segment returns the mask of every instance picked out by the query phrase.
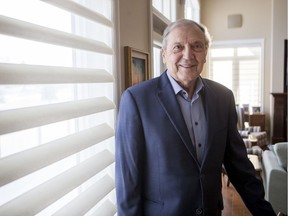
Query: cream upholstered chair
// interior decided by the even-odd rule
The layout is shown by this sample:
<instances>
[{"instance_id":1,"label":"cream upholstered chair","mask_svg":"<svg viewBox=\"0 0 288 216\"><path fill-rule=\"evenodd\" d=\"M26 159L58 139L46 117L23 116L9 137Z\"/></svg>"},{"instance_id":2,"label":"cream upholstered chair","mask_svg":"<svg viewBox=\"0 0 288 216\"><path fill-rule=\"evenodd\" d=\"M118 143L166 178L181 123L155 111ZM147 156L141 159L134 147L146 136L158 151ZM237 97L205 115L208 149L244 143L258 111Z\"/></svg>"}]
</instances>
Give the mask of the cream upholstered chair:
<instances>
[{"instance_id":1,"label":"cream upholstered chair","mask_svg":"<svg viewBox=\"0 0 288 216\"><path fill-rule=\"evenodd\" d=\"M238 131L241 136L242 137L247 150L247 154L251 154L259 156L258 157L259 161L262 161L262 155L263 151L261 148L262 146L267 145L266 132L261 132L260 130L261 126L252 126L254 127L245 126L245 120L244 111L243 107L236 105L236 110L238 119L237 124ZM253 136L253 138L257 140L257 145L253 146L250 137ZM222 172L223 176L227 175L226 171L224 166L222 166ZM227 177L227 186L231 185L230 184L230 181Z\"/></svg>"},{"instance_id":2,"label":"cream upholstered chair","mask_svg":"<svg viewBox=\"0 0 288 216\"><path fill-rule=\"evenodd\" d=\"M263 151L261 147L257 145L258 146L252 146L252 144L250 140L249 139L245 139L245 137L243 140L245 144L247 150L247 154L250 154L257 155L259 159L259 161L262 161L262 157Z\"/></svg>"},{"instance_id":3,"label":"cream upholstered chair","mask_svg":"<svg viewBox=\"0 0 288 216\"><path fill-rule=\"evenodd\" d=\"M236 105L237 119L238 117L237 126L238 130L240 134L243 138L248 138L249 135L261 132L261 127L259 126L249 126L248 122L245 122L245 118L244 111L243 107Z\"/></svg>"},{"instance_id":4,"label":"cream upholstered chair","mask_svg":"<svg viewBox=\"0 0 288 216\"><path fill-rule=\"evenodd\" d=\"M244 110L242 106L236 105L236 110L238 119L237 124L238 131L241 136L242 137L244 142L247 149L247 153L250 154L258 155L260 161L262 158L262 152L263 154L262 147L263 147L267 145L267 135L265 131L260 131L262 127L258 126L254 126L252 127L248 125L245 125L245 121ZM257 141L257 145L253 146L251 137L252 138Z\"/></svg>"},{"instance_id":5,"label":"cream upholstered chair","mask_svg":"<svg viewBox=\"0 0 288 216\"><path fill-rule=\"evenodd\" d=\"M257 145L261 147L266 146L267 144L267 136L266 131L261 131L261 127L259 126L249 126L248 122L245 122L245 118L244 111L243 107L236 105L236 110L238 119L237 126L239 132L242 138L249 138L250 135L251 137L252 135L253 139L257 139Z\"/></svg>"},{"instance_id":6,"label":"cream upholstered chair","mask_svg":"<svg viewBox=\"0 0 288 216\"><path fill-rule=\"evenodd\" d=\"M268 149L263 152L262 163L262 178L265 191L265 196L266 200L270 202L275 212L282 212L286 215L288 213L287 204L287 173L288 169L287 164L288 142L279 142L274 144L268 145Z\"/></svg>"}]
</instances>

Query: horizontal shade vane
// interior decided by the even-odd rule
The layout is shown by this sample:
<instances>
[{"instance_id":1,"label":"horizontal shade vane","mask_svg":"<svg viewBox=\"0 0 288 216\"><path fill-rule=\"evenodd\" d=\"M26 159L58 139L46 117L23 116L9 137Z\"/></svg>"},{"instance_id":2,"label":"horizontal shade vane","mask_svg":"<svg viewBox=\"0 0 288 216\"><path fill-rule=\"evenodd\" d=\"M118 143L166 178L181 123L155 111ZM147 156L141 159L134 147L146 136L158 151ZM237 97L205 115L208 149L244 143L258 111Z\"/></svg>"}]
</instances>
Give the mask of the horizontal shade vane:
<instances>
[{"instance_id":1,"label":"horizontal shade vane","mask_svg":"<svg viewBox=\"0 0 288 216\"><path fill-rule=\"evenodd\" d=\"M42 0L42 1L50 4L63 9L67 11L69 11L73 13L91 20L98 23L105 25L109 27L113 27L113 23L108 19L102 15L73 1L69 0L60 0L62 1L56 0Z\"/></svg>"},{"instance_id":2,"label":"horizontal shade vane","mask_svg":"<svg viewBox=\"0 0 288 216\"><path fill-rule=\"evenodd\" d=\"M96 52L106 54L113 55L113 50L108 46L105 43L90 39L78 36L68 33L49 28L23 21L15 19L0 15L0 33L3 34L35 41L47 43L62 46L78 49Z\"/></svg>"},{"instance_id":3,"label":"horizontal shade vane","mask_svg":"<svg viewBox=\"0 0 288 216\"><path fill-rule=\"evenodd\" d=\"M113 190L114 186L114 182L112 178L111 177L106 175L102 179L98 180L95 184L87 189L76 198L68 204L58 211L52 216L61 216L65 215L74 216L84 215L102 199L109 193Z\"/></svg>"},{"instance_id":4,"label":"horizontal shade vane","mask_svg":"<svg viewBox=\"0 0 288 216\"><path fill-rule=\"evenodd\" d=\"M73 68L67 67L45 66L34 65L14 64L6 64L2 63L4 64L0 64L0 84L51 84L74 83L106 83L113 82L114 80L113 76L108 72L102 69L95 69Z\"/></svg>"},{"instance_id":5,"label":"horizontal shade vane","mask_svg":"<svg viewBox=\"0 0 288 216\"><path fill-rule=\"evenodd\" d=\"M102 124L102 125L91 128L74 134L39 146L19 153L14 154L10 156L0 159L0 168L1 172L0 179L0 187L15 180L31 173L60 160L64 158L77 153L96 144L109 138L114 136L114 131L111 127L106 124Z\"/></svg>"},{"instance_id":6,"label":"horizontal shade vane","mask_svg":"<svg viewBox=\"0 0 288 216\"><path fill-rule=\"evenodd\" d=\"M114 216L117 211L116 207L110 200L106 200L93 214L90 215L95 216L103 215L107 216Z\"/></svg>"},{"instance_id":7,"label":"horizontal shade vane","mask_svg":"<svg viewBox=\"0 0 288 216\"><path fill-rule=\"evenodd\" d=\"M17 109L4 111L0 112L0 135L3 134L31 128L48 124L70 119L92 114L116 108L115 107L114 103L109 100L105 97L96 98L76 101L72 102L68 102L31 107Z\"/></svg>"},{"instance_id":8,"label":"horizontal shade vane","mask_svg":"<svg viewBox=\"0 0 288 216\"><path fill-rule=\"evenodd\" d=\"M107 150L103 151L76 166L65 172L29 191L5 204L0 207L0 215L34 215L41 211L71 191L76 188L89 179L101 171L114 162L114 157L112 153Z\"/></svg>"}]
</instances>

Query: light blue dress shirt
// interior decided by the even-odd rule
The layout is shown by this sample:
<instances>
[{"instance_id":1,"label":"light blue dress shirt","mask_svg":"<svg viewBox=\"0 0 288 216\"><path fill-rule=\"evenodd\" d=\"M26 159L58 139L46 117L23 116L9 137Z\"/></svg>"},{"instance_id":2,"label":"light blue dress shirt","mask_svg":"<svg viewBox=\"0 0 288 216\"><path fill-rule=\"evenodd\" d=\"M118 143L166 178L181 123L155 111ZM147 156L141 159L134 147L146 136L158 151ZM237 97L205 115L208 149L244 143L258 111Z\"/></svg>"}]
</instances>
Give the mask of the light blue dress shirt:
<instances>
[{"instance_id":1,"label":"light blue dress shirt","mask_svg":"<svg viewBox=\"0 0 288 216\"><path fill-rule=\"evenodd\" d=\"M177 99L181 109L182 114L189 132L190 137L194 146L196 149L197 157L200 164L201 164L203 158L203 154L206 142L206 118L204 109L203 105L203 101L200 93L204 86L201 79L198 79L196 85L194 93L191 100L188 96L188 94L174 79L167 71L167 75L171 83L175 93Z\"/></svg>"}]
</instances>

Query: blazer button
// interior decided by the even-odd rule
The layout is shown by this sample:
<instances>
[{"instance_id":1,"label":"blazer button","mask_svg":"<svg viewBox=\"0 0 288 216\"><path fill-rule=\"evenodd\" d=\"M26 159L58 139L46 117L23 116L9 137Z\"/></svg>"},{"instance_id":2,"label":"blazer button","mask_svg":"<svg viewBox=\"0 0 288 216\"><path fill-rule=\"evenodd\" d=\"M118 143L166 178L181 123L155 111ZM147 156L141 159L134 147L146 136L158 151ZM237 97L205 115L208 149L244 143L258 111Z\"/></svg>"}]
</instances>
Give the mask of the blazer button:
<instances>
[{"instance_id":1,"label":"blazer button","mask_svg":"<svg viewBox=\"0 0 288 216\"><path fill-rule=\"evenodd\" d=\"M202 208L198 208L197 207L196 212L197 215L201 215L203 213Z\"/></svg>"}]
</instances>

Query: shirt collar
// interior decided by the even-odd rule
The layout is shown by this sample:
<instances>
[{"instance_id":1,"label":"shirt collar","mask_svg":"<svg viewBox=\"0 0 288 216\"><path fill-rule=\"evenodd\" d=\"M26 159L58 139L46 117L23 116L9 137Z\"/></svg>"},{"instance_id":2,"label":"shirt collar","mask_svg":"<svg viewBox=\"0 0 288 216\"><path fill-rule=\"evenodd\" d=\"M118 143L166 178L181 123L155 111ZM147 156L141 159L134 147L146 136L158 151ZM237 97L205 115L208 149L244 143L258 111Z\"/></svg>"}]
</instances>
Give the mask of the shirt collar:
<instances>
[{"instance_id":1,"label":"shirt collar","mask_svg":"<svg viewBox=\"0 0 288 216\"><path fill-rule=\"evenodd\" d=\"M187 93L176 81L169 73L167 69L166 73L169 79L174 91L174 92L176 96L179 92L184 91ZM201 78L198 78L197 80L196 87L194 92L194 96L196 94L198 95L201 90L204 86L203 82Z\"/></svg>"}]
</instances>

